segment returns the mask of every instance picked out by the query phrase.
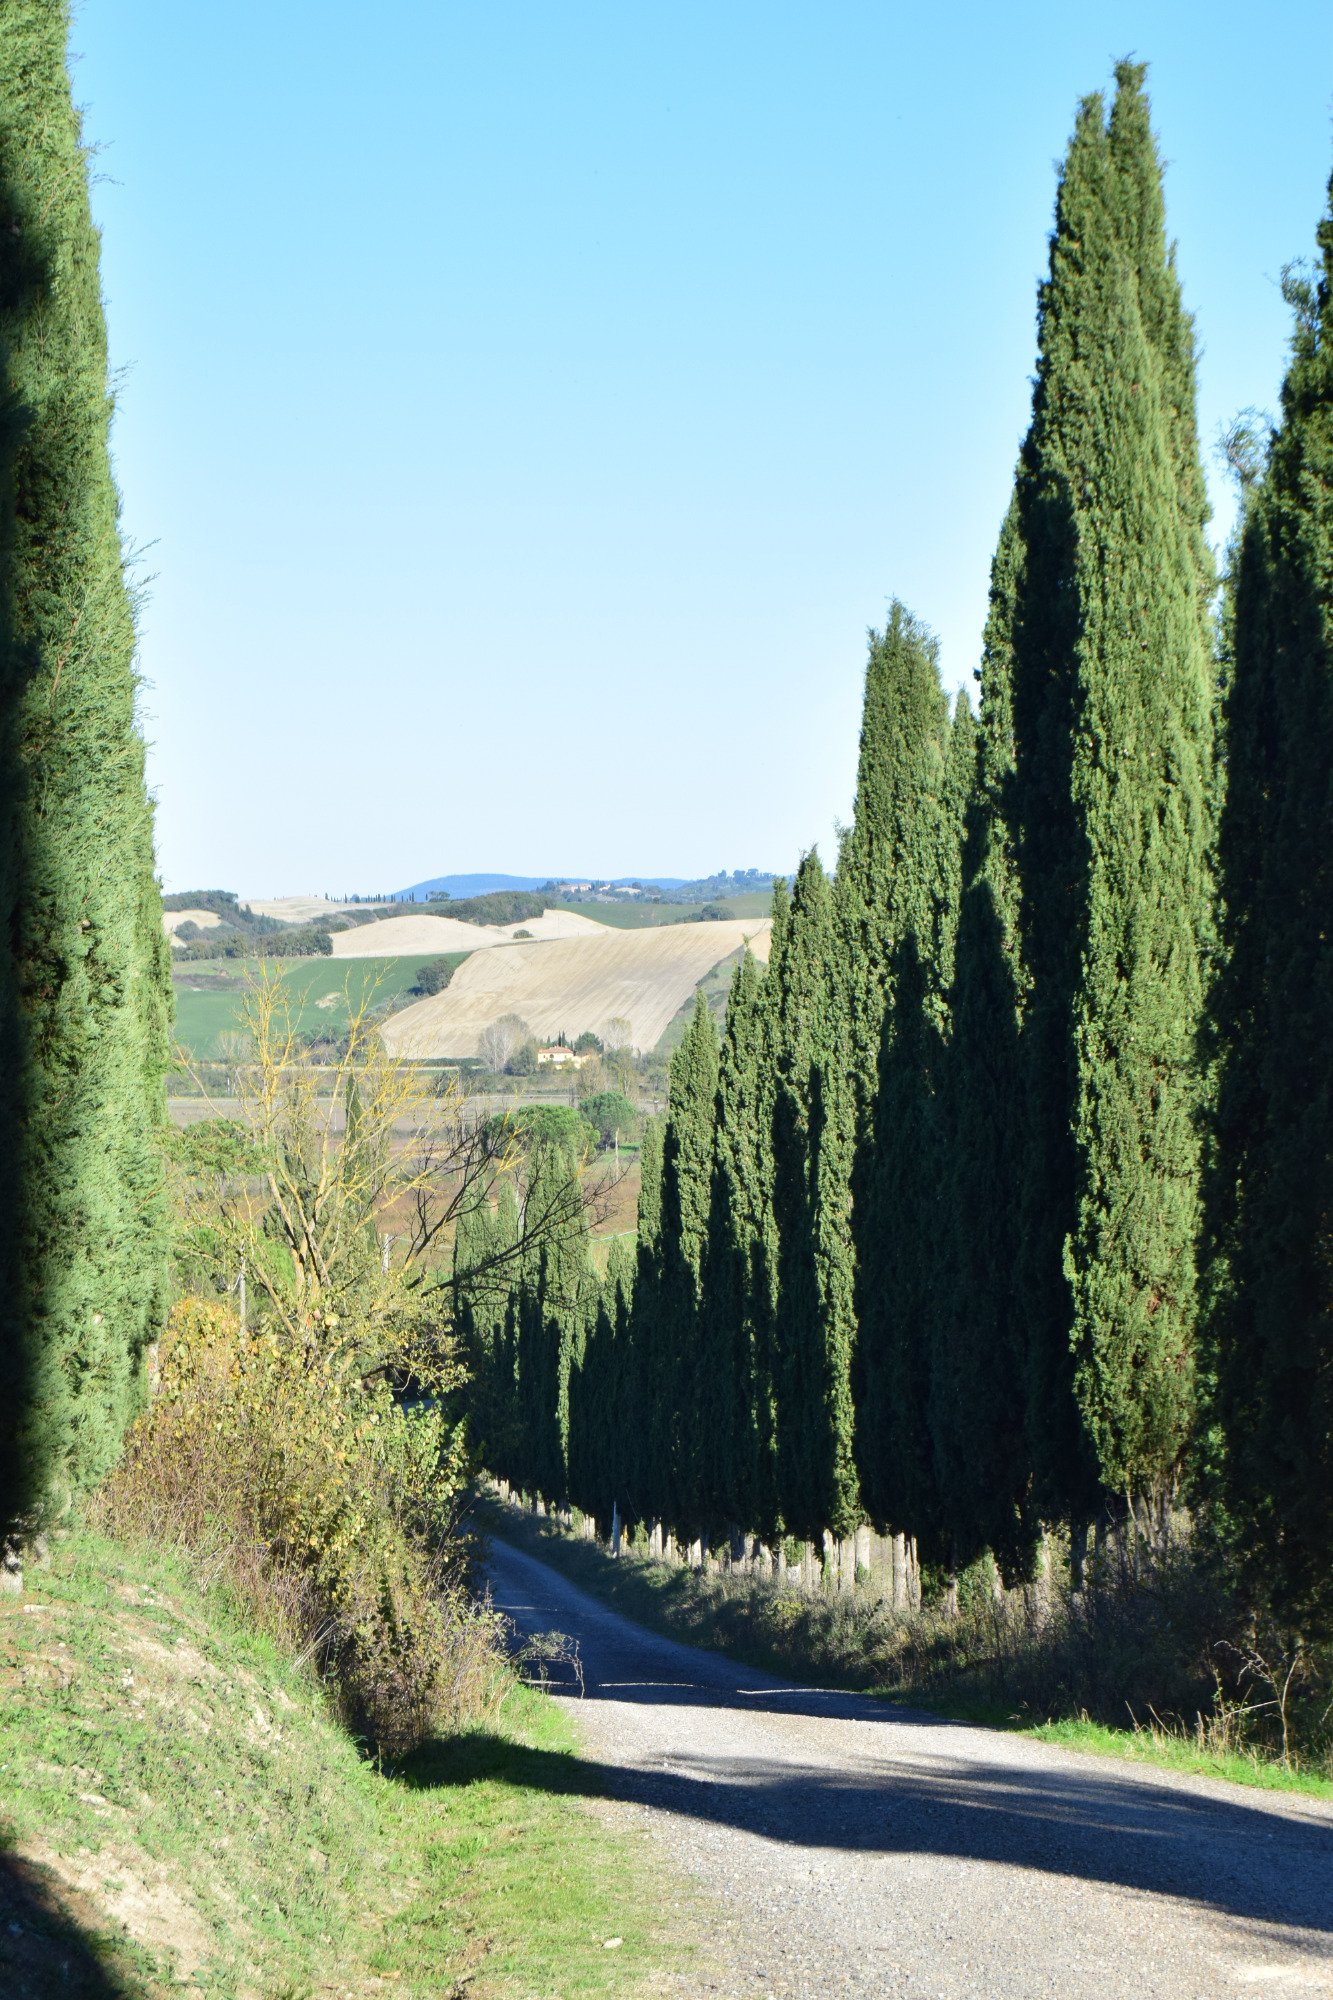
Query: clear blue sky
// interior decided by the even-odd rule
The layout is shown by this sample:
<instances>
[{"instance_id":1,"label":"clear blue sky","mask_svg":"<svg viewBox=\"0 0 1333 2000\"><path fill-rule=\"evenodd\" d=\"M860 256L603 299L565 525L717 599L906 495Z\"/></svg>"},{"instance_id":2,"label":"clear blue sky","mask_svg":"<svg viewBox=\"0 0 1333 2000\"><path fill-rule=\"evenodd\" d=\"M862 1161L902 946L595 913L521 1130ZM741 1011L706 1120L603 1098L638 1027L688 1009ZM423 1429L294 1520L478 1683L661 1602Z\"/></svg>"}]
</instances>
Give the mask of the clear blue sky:
<instances>
[{"instance_id":1,"label":"clear blue sky","mask_svg":"<svg viewBox=\"0 0 1333 2000\"><path fill-rule=\"evenodd\" d=\"M128 532L155 577L141 647L165 883L270 892L392 888L429 874L476 869L691 873L722 867L786 867L850 813L865 633L896 592L939 632L948 683L967 682L976 663L990 558L1029 404L1036 298L1060 157L1080 95L1107 86L1118 55L1146 58L1186 298L1198 321L1203 436L1245 404L1275 404L1288 333L1279 269L1311 249L1333 158L1333 11L1325 1L920 6L681 0L406 0L374 9L326 0L234 0L225 9L160 0L85 0L75 20L75 88L96 145L112 355L123 376L115 442Z\"/></svg>"}]
</instances>

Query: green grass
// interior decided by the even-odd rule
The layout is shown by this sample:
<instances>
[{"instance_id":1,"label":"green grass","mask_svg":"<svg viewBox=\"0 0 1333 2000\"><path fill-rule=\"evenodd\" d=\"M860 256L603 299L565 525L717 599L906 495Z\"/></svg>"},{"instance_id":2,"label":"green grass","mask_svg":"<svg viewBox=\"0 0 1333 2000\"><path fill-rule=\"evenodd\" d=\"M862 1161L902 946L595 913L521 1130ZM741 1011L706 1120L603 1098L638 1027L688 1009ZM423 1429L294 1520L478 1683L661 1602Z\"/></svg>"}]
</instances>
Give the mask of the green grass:
<instances>
[{"instance_id":1,"label":"green grass","mask_svg":"<svg viewBox=\"0 0 1333 2000\"><path fill-rule=\"evenodd\" d=\"M1037 1739L1088 1752L1267 1789L1294 1792L1322 1798L1333 1798L1333 1781L1316 1773L1293 1769L1241 1752L1221 1753L1197 1747L1191 1740L1154 1729L1114 1729L1082 1717L1034 1723L1022 1720L1005 1723Z\"/></svg>"},{"instance_id":2,"label":"green grass","mask_svg":"<svg viewBox=\"0 0 1333 2000\"><path fill-rule=\"evenodd\" d=\"M616 1562L602 1548L566 1531L550 1517L538 1519L483 1494L475 1504L480 1525L550 1564L597 1598L660 1634L729 1655L764 1672L851 1690L872 1697L1090 1752L1259 1787L1333 1798L1333 1779L1314 1771L1293 1770L1259 1754L1201 1749L1188 1737L1156 1729L1115 1728L1081 1717L1045 1718L1003 1702L981 1699L966 1685L966 1669L958 1673L959 1686L883 1685L867 1648L876 1640L874 1609L835 1594L807 1596L740 1576L705 1576L629 1552ZM935 1620L934 1641L943 1637Z\"/></svg>"},{"instance_id":3,"label":"green grass","mask_svg":"<svg viewBox=\"0 0 1333 2000\"><path fill-rule=\"evenodd\" d=\"M705 905L701 903L604 903L588 901L564 903L560 905L598 922L617 928L639 928L675 924L698 918ZM735 919L765 917L771 914L771 891L743 893L719 899L716 906L725 910L728 917Z\"/></svg>"},{"instance_id":4,"label":"green grass","mask_svg":"<svg viewBox=\"0 0 1333 2000\"><path fill-rule=\"evenodd\" d=\"M732 983L741 955L738 950L719 962L702 978L664 1030L654 1051L659 1058L669 1058L683 1039L693 1017L698 992L703 992L720 1032L725 1020L727 1003Z\"/></svg>"},{"instance_id":5,"label":"green grass","mask_svg":"<svg viewBox=\"0 0 1333 2000\"><path fill-rule=\"evenodd\" d=\"M283 977L294 1001L294 1024L302 1030L326 1029L336 1033L346 1026L351 1005L358 1005L369 991L376 1006L398 999L414 984L421 966L445 955L455 970L470 954L454 953L368 959L308 958L287 962ZM175 1038L190 1057L197 1061L218 1060L226 1052L220 1037L239 1031L247 981L245 961L219 961L174 970L173 983L176 1002Z\"/></svg>"},{"instance_id":6,"label":"green grass","mask_svg":"<svg viewBox=\"0 0 1333 2000\"><path fill-rule=\"evenodd\" d=\"M638 1883L634 1848L613 1840L576 1801L590 1783L564 1716L544 1696L515 1684L490 1729L429 1746L393 1772L368 1763L330 1717L310 1674L245 1629L216 1591L203 1595L171 1558L80 1533L59 1542L51 1564L0 1609L0 1792L5 1816L0 1904L20 1867L46 1907L53 1957L43 1966L41 1938L0 1924L0 1992L18 1997L65 1990L148 1999L181 1980L222 2000L258 1993L298 2000L319 1990L363 1994L384 1978L402 1995L578 1996L583 2000L656 1991L661 1954ZM80 1933L108 1976L81 1989L55 1977L60 1955Z\"/></svg>"}]
</instances>

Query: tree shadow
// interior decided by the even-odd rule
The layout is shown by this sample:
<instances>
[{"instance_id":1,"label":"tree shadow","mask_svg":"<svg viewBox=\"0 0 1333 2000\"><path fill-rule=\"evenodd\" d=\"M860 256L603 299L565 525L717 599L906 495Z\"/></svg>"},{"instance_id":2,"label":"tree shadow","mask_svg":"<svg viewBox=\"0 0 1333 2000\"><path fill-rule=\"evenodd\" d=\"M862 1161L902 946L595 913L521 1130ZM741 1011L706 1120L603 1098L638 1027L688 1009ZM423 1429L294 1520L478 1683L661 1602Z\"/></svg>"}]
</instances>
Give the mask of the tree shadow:
<instances>
[{"instance_id":1,"label":"tree shadow","mask_svg":"<svg viewBox=\"0 0 1333 2000\"><path fill-rule=\"evenodd\" d=\"M862 1855L926 1854L1029 1870L1158 1895L1256 1923L1312 1933L1311 1947L1333 1930L1333 1826L1284 1817L1245 1805L1101 1770L972 1761L950 1768L927 1764L913 1749L869 1755L844 1768L682 1750L651 1769L613 1765L573 1754L526 1747L485 1732L426 1746L398 1768L397 1780L412 1789L448 1788L490 1779L563 1796L619 1800L777 1841Z\"/></svg>"},{"instance_id":2,"label":"tree shadow","mask_svg":"<svg viewBox=\"0 0 1333 2000\"><path fill-rule=\"evenodd\" d=\"M107 1961L107 1947L79 1927L41 1870L12 1854L0 1853L0 1990L8 2000L49 2000L57 1994L64 2000L132 2000L135 1989L125 1984Z\"/></svg>"},{"instance_id":3,"label":"tree shadow","mask_svg":"<svg viewBox=\"0 0 1333 2000\"><path fill-rule=\"evenodd\" d=\"M1289 1796L1272 1803L1156 1779L1143 1767L1059 1755L1044 1745L982 1733L940 1717L839 1690L796 1686L630 1624L534 1559L496 1542L491 1556L499 1607L521 1633L560 1627L579 1636L587 1700L680 1709L666 1743L648 1727L625 1733L652 1768L526 1748L483 1735L429 1747L399 1769L399 1780L415 1787L461 1785L485 1776L577 1797L618 1799L787 1844L864 1855L920 1854L991 1863L1157 1895L1252 1923L1307 1932L1306 1949L1322 1952L1333 1929L1333 1820L1320 1802ZM809 1762L810 1733L773 1735L773 1756L752 1717L822 1718L831 1725L826 1763ZM553 1656L546 1673L553 1693L578 1694L573 1670ZM717 1710L734 1719L734 1729L718 1754Z\"/></svg>"}]
</instances>

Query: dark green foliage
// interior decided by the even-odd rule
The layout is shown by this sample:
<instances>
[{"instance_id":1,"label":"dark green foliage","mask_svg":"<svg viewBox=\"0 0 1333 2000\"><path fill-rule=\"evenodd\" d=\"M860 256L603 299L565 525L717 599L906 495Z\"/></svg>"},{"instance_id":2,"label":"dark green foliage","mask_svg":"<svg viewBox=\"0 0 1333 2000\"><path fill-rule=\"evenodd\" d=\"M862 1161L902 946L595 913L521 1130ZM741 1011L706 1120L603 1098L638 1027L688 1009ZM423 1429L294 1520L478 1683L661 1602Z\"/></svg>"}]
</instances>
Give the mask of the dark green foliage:
<instances>
[{"instance_id":1,"label":"dark green foliage","mask_svg":"<svg viewBox=\"0 0 1333 2000\"><path fill-rule=\"evenodd\" d=\"M164 1170L160 1147L170 991L140 737L135 726L134 624L107 448L110 405L96 235L89 214L86 167L65 64L67 9L55 0L12 0L0 39L0 766L0 937L0 1118L5 1244L0 1280L0 1468L0 1524L45 1512L108 1468L138 1396L142 1358L162 1319L165 1282Z\"/></svg>"},{"instance_id":2,"label":"dark green foliage","mask_svg":"<svg viewBox=\"0 0 1333 2000\"><path fill-rule=\"evenodd\" d=\"M854 1149L849 1160L859 1325L856 1443L864 1503L874 1519L922 1535L934 1515L929 1431L924 1419L929 1387L937 1281L941 1166L934 1127L935 1070L944 1033L957 915L961 813L970 778L971 717L960 711L957 753L950 755L954 731L939 680L936 642L895 602L884 634L871 634L854 825L841 855L837 885L851 1065L855 1081Z\"/></svg>"},{"instance_id":3,"label":"dark green foliage","mask_svg":"<svg viewBox=\"0 0 1333 2000\"><path fill-rule=\"evenodd\" d=\"M934 1333L928 1404L935 1481L942 1503L939 1528L957 1562L967 1563L989 1545L1010 1572L1020 1567L1028 1533L1025 1515L1029 1480L1023 1362L1026 1329L1019 1277L1023 1126L1019 1056L1019 988L1013 883L1000 804L1013 759L1005 677L985 677L979 731L965 730L975 744L976 788L965 810L961 898L948 1046L943 1059L936 1115L942 1162ZM955 724L957 761L965 755L961 712Z\"/></svg>"},{"instance_id":4,"label":"dark green foliage","mask_svg":"<svg viewBox=\"0 0 1333 2000\"><path fill-rule=\"evenodd\" d=\"M1226 960L1211 1023L1219 1069L1208 1192L1211 1360L1214 1377L1210 1479L1232 1535L1253 1558L1256 1594L1269 1594L1282 1616L1308 1629L1333 1629L1333 1057L1333 572L1333 182L1329 210L1320 226L1317 282L1288 284L1297 317L1281 412L1266 475L1247 508L1235 566L1233 672L1227 705L1229 772L1219 843Z\"/></svg>"},{"instance_id":5,"label":"dark green foliage","mask_svg":"<svg viewBox=\"0 0 1333 2000\"><path fill-rule=\"evenodd\" d=\"M245 958L293 958L332 954L332 935L324 926L308 924L296 926L281 925L261 930L248 927L233 929L211 929L193 934L187 929L178 934L184 940L173 953L177 962L195 962Z\"/></svg>"},{"instance_id":6,"label":"dark green foliage","mask_svg":"<svg viewBox=\"0 0 1333 2000\"><path fill-rule=\"evenodd\" d=\"M528 1105L514 1113L496 1114L487 1125L488 1142L495 1151L503 1146L508 1135L516 1136L527 1150L535 1149L542 1141L557 1145L565 1150L574 1164L580 1164L591 1150L595 1137L594 1129L578 1109L568 1105Z\"/></svg>"},{"instance_id":7,"label":"dark green foliage","mask_svg":"<svg viewBox=\"0 0 1333 2000\"><path fill-rule=\"evenodd\" d=\"M855 1516L849 1318L829 1309L839 1245L821 1225L830 1186L845 1185L848 1165L847 1039L844 1022L831 1000L836 941L832 889L816 854L810 853L798 870L789 913L775 933L766 984L774 1027L773 1204L777 1281L773 1337L778 1507L788 1533L814 1538L827 1527L844 1533L847 1515Z\"/></svg>"},{"instance_id":8,"label":"dark green foliage","mask_svg":"<svg viewBox=\"0 0 1333 2000\"><path fill-rule=\"evenodd\" d=\"M719 1045L712 1014L703 995L698 995L690 1029L673 1057L662 1156L662 1241L651 1419L665 1456L664 1477L649 1506L683 1528L704 1528L701 1470L705 1448L703 1429L709 1418L711 1359L703 1345L702 1278L709 1209Z\"/></svg>"},{"instance_id":9,"label":"dark green foliage","mask_svg":"<svg viewBox=\"0 0 1333 2000\"><path fill-rule=\"evenodd\" d=\"M495 1208L485 1199L460 1214L455 1235L453 1268L455 1324L471 1379L469 1406L473 1447L488 1466L506 1476L519 1462L515 1436L516 1359L511 1307L516 1282L520 1221L513 1184L505 1180L498 1187Z\"/></svg>"},{"instance_id":10,"label":"dark green foliage","mask_svg":"<svg viewBox=\"0 0 1333 2000\"><path fill-rule=\"evenodd\" d=\"M632 1139L641 1121L638 1111L625 1095L618 1091L602 1091L580 1101L580 1114L597 1135L597 1143L604 1148Z\"/></svg>"},{"instance_id":11,"label":"dark green foliage","mask_svg":"<svg viewBox=\"0 0 1333 2000\"><path fill-rule=\"evenodd\" d=\"M606 1274L593 1303L585 1348L570 1382L570 1490L573 1501L608 1527L613 1504L626 1511L629 1474L627 1434L635 1414L628 1401L626 1368L635 1258L626 1238L616 1238L611 1245Z\"/></svg>"},{"instance_id":12,"label":"dark green foliage","mask_svg":"<svg viewBox=\"0 0 1333 2000\"><path fill-rule=\"evenodd\" d=\"M1012 767L997 796L1005 832L995 846L1018 914L1025 1157L1021 1229L1031 1437L1041 1506L1076 1516L1095 1505L1097 1487L1163 1494L1179 1468L1193 1417L1198 1079L1194 1048L1210 919L1208 871L1212 709L1202 534L1202 484L1193 447L1193 345L1162 235L1160 179L1138 68L1121 65L1111 132L1099 97L1082 105L1060 187L1048 279L1042 290L1035 406L996 566L984 677L1013 721Z\"/></svg>"},{"instance_id":13,"label":"dark green foliage","mask_svg":"<svg viewBox=\"0 0 1333 2000\"><path fill-rule=\"evenodd\" d=\"M457 962L451 955L428 960L418 969L414 989L419 995L430 996L447 989Z\"/></svg>"},{"instance_id":14,"label":"dark green foliage","mask_svg":"<svg viewBox=\"0 0 1333 2000\"><path fill-rule=\"evenodd\" d=\"M701 1411L698 1459L702 1509L712 1527L744 1525L772 1533L776 1518L772 1454L774 1437L772 1359L775 1264L771 1155L773 1023L757 963L746 951L734 975L719 1061L714 1151L704 1267L704 1407Z\"/></svg>"},{"instance_id":15,"label":"dark green foliage","mask_svg":"<svg viewBox=\"0 0 1333 2000\"><path fill-rule=\"evenodd\" d=\"M495 891L480 896L455 900L446 896L429 898L422 913L449 917L456 920L486 925L507 927L540 917L552 900L545 894L523 891ZM387 909L373 913L371 921L403 914L401 909Z\"/></svg>"},{"instance_id":16,"label":"dark green foliage","mask_svg":"<svg viewBox=\"0 0 1333 2000\"><path fill-rule=\"evenodd\" d=\"M572 1156L562 1144L542 1138L531 1155L523 1218L524 1235L533 1245L518 1302L517 1359L519 1422L524 1447L522 1480L551 1498L565 1498L568 1491L569 1397L571 1373L583 1355L591 1305L587 1281L590 1269L587 1222Z\"/></svg>"}]
</instances>

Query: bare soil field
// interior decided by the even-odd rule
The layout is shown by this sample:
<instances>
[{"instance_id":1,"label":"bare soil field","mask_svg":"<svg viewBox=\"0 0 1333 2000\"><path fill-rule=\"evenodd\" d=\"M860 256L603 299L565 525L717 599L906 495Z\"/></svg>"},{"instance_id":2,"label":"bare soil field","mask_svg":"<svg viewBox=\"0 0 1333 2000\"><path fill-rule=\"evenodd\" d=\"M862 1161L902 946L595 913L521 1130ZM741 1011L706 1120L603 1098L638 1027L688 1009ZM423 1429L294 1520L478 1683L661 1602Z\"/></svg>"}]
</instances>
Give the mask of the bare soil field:
<instances>
[{"instance_id":1,"label":"bare soil field","mask_svg":"<svg viewBox=\"0 0 1333 2000\"><path fill-rule=\"evenodd\" d=\"M334 958L362 958L470 951L511 944L520 933L537 942L604 934L605 927L572 911L546 910L541 916L515 925L480 925L452 918L421 914L391 917L332 935Z\"/></svg>"},{"instance_id":2,"label":"bare soil field","mask_svg":"<svg viewBox=\"0 0 1333 2000\"><path fill-rule=\"evenodd\" d=\"M217 912L203 908L163 911L163 925L165 933L174 940L176 932L187 923L193 923L199 928L205 930L219 925L222 919Z\"/></svg>"},{"instance_id":3,"label":"bare soil field","mask_svg":"<svg viewBox=\"0 0 1333 2000\"><path fill-rule=\"evenodd\" d=\"M746 943L759 960L768 959L771 919L670 925L641 931L615 931L589 924L590 935L513 945L505 951L478 952L459 967L449 988L394 1015L384 1024L384 1040L392 1053L418 1057L475 1056L483 1029L505 1014L518 1014L539 1039L573 1038L587 1029L602 1035L611 1019L628 1020L632 1045L641 1050L652 1049L680 1007L711 968Z\"/></svg>"},{"instance_id":4,"label":"bare soil field","mask_svg":"<svg viewBox=\"0 0 1333 2000\"><path fill-rule=\"evenodd\" d=\"M287 923L309 923L348 911L394 907L390 904L342 903L315 896L296 896L262 899L254 899L241 896L239 900L242 906L251 909L256 915L267 916Z\"/></svg>"}]
</instances>

